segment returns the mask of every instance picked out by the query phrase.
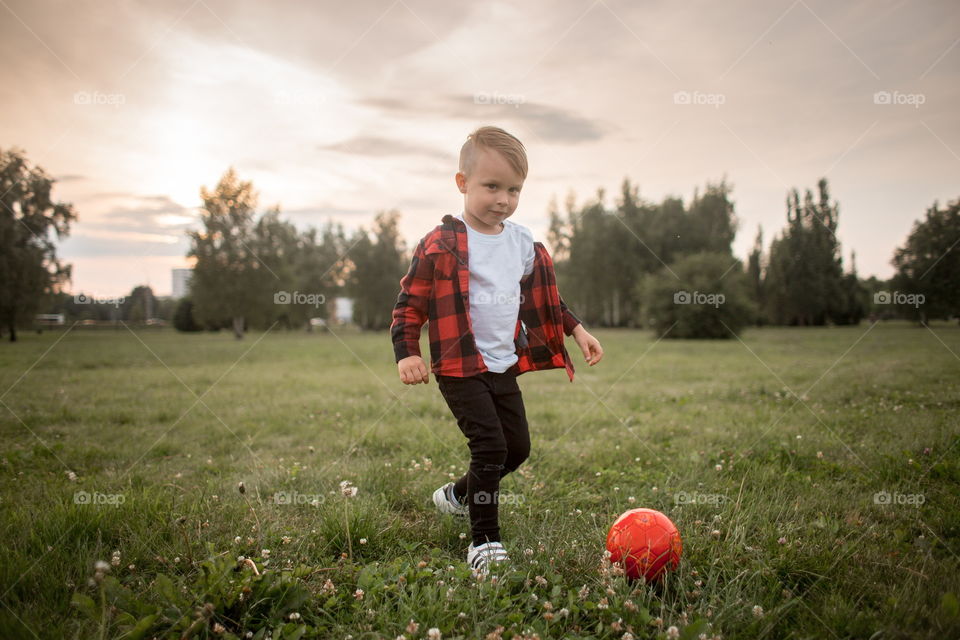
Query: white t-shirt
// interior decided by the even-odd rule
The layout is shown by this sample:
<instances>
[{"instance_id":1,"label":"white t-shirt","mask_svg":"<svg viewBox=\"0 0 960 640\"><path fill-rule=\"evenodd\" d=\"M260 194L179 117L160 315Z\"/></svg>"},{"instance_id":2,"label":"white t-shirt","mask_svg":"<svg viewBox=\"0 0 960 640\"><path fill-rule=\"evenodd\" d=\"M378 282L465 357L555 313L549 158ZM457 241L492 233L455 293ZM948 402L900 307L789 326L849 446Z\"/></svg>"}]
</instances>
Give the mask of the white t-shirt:
<instances>
[{"instance_id":1,"label":"white t-shirt","mask_svg":"<svg viewBox=\"0 0 960 640\"><path fill-rule=\"evenodd\" d=\"M514 337L520 305L520 279L532 272L535 256L532 232L524 226L505 220L503 230L496 235L482 234L469 226L461 213L457 217L466 224L468 237L469 293L470 315L475 341L486 366L491 372L502 373L518 361L515 350Z\"/></svg>"}]
</instances>

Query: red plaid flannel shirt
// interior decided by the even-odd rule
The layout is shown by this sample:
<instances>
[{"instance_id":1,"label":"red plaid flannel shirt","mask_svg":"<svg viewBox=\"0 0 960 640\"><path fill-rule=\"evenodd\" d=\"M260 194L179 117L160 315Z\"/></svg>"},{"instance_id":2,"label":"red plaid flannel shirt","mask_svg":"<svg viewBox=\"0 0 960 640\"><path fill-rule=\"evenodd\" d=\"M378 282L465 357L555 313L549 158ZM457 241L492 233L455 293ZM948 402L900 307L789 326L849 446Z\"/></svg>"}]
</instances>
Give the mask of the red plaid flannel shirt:
<instances>
[{"instance_id":1,"label":"red plaid flannel shirt","mask_svg":"<svg viewBox=\"0 0 960 640\"><path fill-rule=\"evenodd\" d=\"M434 374L461 377L473 376L488 370L474 340L469 311L469 282L467 233L464 221L446 214L441 223L417 244L408 273L400 281L401 288L392 316L391 333L396 361L421 353L419 341L422 325L427 321L430 344L431 370ZM564 334L569 336L580 322L559 296L552 261L542 242L534 242L535 258L533 272L521 281L521 302L515 334L515 343L518 360L509 370L519 375L527 371L564 368L572 382L575 370L564 345Z\"/></svg>"}]
</instances>

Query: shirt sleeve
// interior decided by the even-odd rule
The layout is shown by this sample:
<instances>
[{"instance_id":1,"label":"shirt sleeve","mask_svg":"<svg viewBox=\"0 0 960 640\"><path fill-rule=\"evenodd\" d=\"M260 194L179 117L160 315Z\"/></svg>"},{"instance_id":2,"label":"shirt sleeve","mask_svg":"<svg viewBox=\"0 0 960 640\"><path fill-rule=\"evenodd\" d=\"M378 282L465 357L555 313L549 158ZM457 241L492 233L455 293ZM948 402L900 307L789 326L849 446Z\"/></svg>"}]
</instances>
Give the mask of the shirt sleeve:
<instances>
[{"instance_id":1,"label":"shirt sleeve","mask_svg":"<svg viewBox=\"0 0 960 640\"><path fill-rule=\"evenodd\" d=\"M528 229L523 229L523 242L522 246L524 262L524 269L523 276L524 278L532 273L533 270L535 257L534 242L532 234Z\"/></svg>"},{"instance_id":2,"label":"shirt sleeve","mask_svg":"<svg viewBox=\"0 0 960 640\"><path fill-rule=\"evenodd\" d=\"M392 315L392 322L390 330L397 363L408 356L421 355L419 342L421 329L428 318L428 306L432 291L433 262L426 253L424 241L420 240L416 248L408 272L400 281L400 291Z\"/></svg>"}]
</instances>

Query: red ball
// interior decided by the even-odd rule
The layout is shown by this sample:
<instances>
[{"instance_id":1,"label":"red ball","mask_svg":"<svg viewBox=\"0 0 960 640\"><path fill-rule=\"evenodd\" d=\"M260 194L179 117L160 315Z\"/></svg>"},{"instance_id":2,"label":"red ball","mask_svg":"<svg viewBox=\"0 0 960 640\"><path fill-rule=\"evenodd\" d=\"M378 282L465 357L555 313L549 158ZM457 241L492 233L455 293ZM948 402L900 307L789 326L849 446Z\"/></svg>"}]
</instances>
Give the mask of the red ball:
<instances>
[{"instance_id":1,"label":"red ball","mask_svg":"<svg viewBox=\"0 0 960 640\"><path fill-rule=\"evenodd\" d=\"M642 576L649 582L657 580L667 571L677 569L682 553L682 541L677 528L669 518L659 511L645 508L636 508L623 513L612 525L607 535L606 548L611 554L610 561L623 567L627 576L633 579L637 579Z\"/></svg>"}]
</instances>

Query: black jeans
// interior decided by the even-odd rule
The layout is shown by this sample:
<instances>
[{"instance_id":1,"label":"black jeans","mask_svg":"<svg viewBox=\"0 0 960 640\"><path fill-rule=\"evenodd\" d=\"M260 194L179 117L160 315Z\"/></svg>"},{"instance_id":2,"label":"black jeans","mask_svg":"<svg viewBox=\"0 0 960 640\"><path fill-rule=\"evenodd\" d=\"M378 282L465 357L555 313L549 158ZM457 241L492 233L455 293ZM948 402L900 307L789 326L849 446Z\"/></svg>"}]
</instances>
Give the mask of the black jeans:
<instances>
[{"instance_id":1,"label":"black jeans","mask_svg":"<svg viewBox=\"0 0 960 640\"><path fill-rule=\"evenodd\" d=\"M486 371L478 375L469 377L436 376L439 388L468 442L471 458L468 472L454 484L455 496L462 500L465 495L469 510L472 537L474 545L500 540L498 512L500 478L517 469L530 454L530 438L522 396L514 373L497 373Z\"/></svg>"}]
</instances>

